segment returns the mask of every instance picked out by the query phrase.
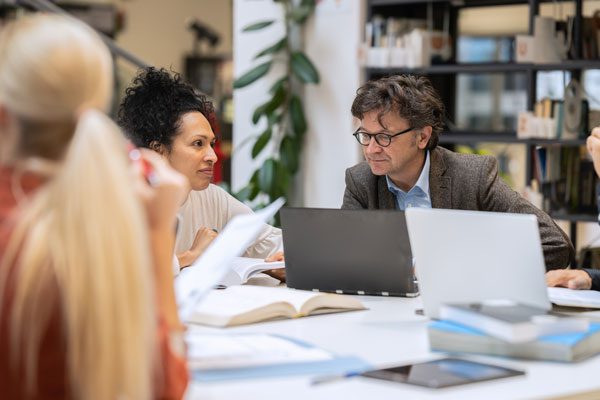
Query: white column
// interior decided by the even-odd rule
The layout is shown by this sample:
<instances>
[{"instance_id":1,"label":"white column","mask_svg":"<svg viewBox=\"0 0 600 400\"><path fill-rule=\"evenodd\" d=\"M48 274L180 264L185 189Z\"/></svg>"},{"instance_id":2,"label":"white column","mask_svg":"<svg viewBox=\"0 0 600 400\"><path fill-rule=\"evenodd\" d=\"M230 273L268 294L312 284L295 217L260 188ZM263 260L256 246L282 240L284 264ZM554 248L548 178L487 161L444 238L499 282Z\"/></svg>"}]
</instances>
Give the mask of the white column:
<instances>
[{"instance_id":1,"label":"white column","mask_svg":"<svg viewBox=\"0 0 600 400\"><path fill-rule=\"evenodd\" d=\"M357 61L357 51L361 38L363 23L364 0L321 0L317 6L315 14L307 23L305 29L305 50L320 73L321 81L319 85L306 85L303 100L306 117L309 127L304 146L298 192L304 206L338 208L342 203L345 169L361 160L359 147L352 136L353 126L350 108L356 90L361 82L361 70ZM281 20L281 7L271 0L234 0L234 23L233 46L235 76L238 77L256 63L252 60L255 54L280 38L284 29L281 23L254 33L242 33L241 29L250 23L273 18ZM270 71L268 77L242 89L234 91L235 116L233 137L234 151L232 162L232 186L235 191L245 184L258 164L250 159L251 143L238 148L248 137L261 133L265 126L252 126L251 118L254 108L268 100L267 90L283 71Z\"/></svg>"},{"instance_id":2,"label":"white column","mask_svg":"<svg viewBox=\"0 0 600 400\"><path fill-rule=\"evenodd\" d=\"M351 135L354 129L350 108L357 88L361 83L361 69L358 64L357 55L364 24L365 0L323 0L318 3L314 17L307 24L305 32L305 49L307 54L314 63L321 76L321 82L318 86L308 85L305 91L304 102L309 128L305 144L302 164L303 170L303 180L304 206L311 207L339 208L342 203L344 188L344 170L361 160L359 145Z\"/></svg>"},{"instance_id":3,"label":"white column","mask_svg":"<svg viewBox=\"0 0 600 400\"><path fill-rule=\"evenodd\" d=\"M285 30L282 20L282 7L271 0L234 0L233 15L233 47L234 77L237 78L255 66L260 64L266 60L254 60L255 55L265 48L279 40L284 34ZM233 138L232 173L232 187L235 192L248 183L253 171L263 163L251 158L251 151L254 141L249 139L260 134L266 127L266 121L262 120L257 126L253 125L251 119L255 108L270 99L268 91L271 86L284 72L282 68L275 67L271 69L267 76L244 88L234 90L234 115ZM265 20L277 20L278 22L264 29L254 32L241 32L246 25ZM262 154L270 153L268 147Z\"/></svg>"}]
</instances>

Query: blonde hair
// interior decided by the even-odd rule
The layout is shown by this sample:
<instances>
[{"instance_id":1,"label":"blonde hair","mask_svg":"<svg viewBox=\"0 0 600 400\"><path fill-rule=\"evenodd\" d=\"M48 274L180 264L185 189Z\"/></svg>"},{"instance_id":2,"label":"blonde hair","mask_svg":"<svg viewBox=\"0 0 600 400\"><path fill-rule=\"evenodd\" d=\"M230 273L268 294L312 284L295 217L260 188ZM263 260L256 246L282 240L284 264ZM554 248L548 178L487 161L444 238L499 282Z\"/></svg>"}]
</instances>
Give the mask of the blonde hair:
<instances>
[{"instance_id":1,"label":"blonde hair","mask_svg":"<svg viewBox=\"0 0 600 400\"><path fill-rule=\"evenodd\" d=\"M70 393L74 398L97 399L145 399L152 396L152 378L157 360L157 318L146 220L143 208L133 189L122 135L113 122L96 108L105 108L108 103L112 84L110 55L98 36L84 24L67 17L39 15L25 17L6 27L0 36L0 103L23 122L17 155L26 163L27 157L44 157L43 143L52 143L57 151L47 157L61 160L58 172L31 199L23 210L0 265L0 294L5 291L11 265L17 264L10 323L11 359L17 369L22 365L26 373L26 387L30 395L35 387L40 344L54 306L60 309L67 350L66 358ZM51 132L64 132L52 140ZM41 138L22 138L39 134Z\"/></svg>"}]
</instances>

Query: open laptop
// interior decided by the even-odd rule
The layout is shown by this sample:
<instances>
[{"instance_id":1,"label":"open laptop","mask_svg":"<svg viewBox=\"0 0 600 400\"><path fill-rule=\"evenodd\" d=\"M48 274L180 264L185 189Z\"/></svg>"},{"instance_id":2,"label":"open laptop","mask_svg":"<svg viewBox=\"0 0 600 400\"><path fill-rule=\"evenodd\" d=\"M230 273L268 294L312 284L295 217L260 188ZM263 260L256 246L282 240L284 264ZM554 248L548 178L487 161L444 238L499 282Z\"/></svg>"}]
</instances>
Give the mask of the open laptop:
<instances>
[{"instance_id":1,"label":"open laptop","mask_svg":"<svg viewBox=\"0 0 600 400\"><path fill-rule=\"evenodd\" d=\"M404 213L399 211L386 210L355 210L292 208L283 208L281 212L285 257L287 286L291 288L350 294L380 295L413 297L418 294L414 282L411 253Z\"/></svg>"},{"instance_id":2,"label":"open laptop","mask_svg":"<svg viewBox=\"0 0 600 400\"><path fill-rule=\"evenodd\" d=\"M415 267L426 316L438 319L440 304L454 302L479 302L492 299L507 299L549 310L551 306L545 282L545 267L537 219L535 215L439 209L410 208L405 212L412 250L415 257Z\"/></svg>"}]
</instances>

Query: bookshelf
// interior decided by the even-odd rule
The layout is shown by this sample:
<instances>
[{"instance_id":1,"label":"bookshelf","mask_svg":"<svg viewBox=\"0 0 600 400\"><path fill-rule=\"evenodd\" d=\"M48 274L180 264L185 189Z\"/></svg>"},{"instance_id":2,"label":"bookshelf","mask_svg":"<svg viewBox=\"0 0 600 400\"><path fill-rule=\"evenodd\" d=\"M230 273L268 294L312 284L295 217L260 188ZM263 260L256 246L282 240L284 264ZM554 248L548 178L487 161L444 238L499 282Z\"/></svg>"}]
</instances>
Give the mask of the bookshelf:
<instances>
[{"instance_id":1,"label":"bookshelf","mask_svg":"<svg viewBox=\"0 0 600 400\"><path fill-rule=\"evenodd\" d=\"M526 5L529 13L528 18L529 35L533 34L535 16L540 14L540 4L548 1L542 0L464 0L460 2L449 0L367 0L367 20L371 21L373 16L427 19L429 28L446 31L450 35L452 44L451 57L444 62L424 67L409 68L401 67L365 67L365 78L369 79L398 74L418 74L428 76L446 104L449 118L454 120L457 109L457 81L459 75L502 74L524 76L527 110L533 110L536 99L538 73L548 71L568 71L572 77L579 79L585 70L600 69L600 59L582 59L582 48L583 0L574 0L573 30L571 59L557 63L540 64L530 63L503 62L457 63L458 20L461 9L472 7L483 7L511 5ZM565 149L585 146L585 138L563 139L518 139L515 128L500 130L485 130L460 127L463 129L449 129L440 136L440 144L447 146L462 145L475 145L479 143L498 143L522 145L526 147L525 173L527 185L535 177L536 149L541 148ZM570 236L574 244L576 243L578 222L598 222L597 212L583 213L578 210L555 209L544 207L552 217L569 223Z\"/></svg>"}]
</instances>

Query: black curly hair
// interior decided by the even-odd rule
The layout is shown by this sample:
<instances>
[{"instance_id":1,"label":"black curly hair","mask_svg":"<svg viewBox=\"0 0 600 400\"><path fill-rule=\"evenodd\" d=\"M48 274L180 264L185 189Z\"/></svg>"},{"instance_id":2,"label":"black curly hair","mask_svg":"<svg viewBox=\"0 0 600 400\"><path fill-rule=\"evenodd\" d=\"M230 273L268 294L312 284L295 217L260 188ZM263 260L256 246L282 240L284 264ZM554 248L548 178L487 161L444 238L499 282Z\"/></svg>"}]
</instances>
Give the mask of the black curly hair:
<instances>
[{"instance_id":1,"label":"black curly hair","mask_svg":"<svg viewBox=\"0 0 600 400\"><path fill-rule=\"evenodd\" d=\"M170 152L174 138L179 132L182 116L187 113L197 111L204 115L210 123L214 118L214 108L212 103L207 97L196 90L189 84L183 81L179 74L170 72L163 68L148 67L140 70L130 86L126 90L118 111L118 123L135 146L149 148L152 142L159 142Z\"/></svg>"}]
</instances>

